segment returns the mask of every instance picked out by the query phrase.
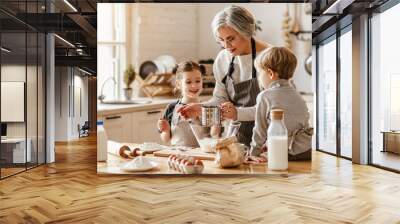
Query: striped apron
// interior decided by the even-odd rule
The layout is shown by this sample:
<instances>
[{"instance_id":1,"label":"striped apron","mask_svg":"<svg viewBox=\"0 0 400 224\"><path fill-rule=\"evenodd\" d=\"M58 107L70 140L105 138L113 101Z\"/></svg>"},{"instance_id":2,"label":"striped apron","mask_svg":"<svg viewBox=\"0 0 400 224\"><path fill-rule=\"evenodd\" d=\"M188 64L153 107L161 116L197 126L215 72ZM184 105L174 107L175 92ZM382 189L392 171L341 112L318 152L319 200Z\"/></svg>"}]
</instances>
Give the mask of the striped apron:
<instances>
[{"instance_id":1,"label":"striped apron","mask_svg":"<svg viewBox=\"0 0 400 224\"><path fill-rule=\"evenodd\" d=\"M235 57L232 58L228 71L226 75L221 82L225 84L229 99L236 107L250 107L255 106L256 102L256 98L260 91L259 85L257 79L256 70L254 66L254 60L256 56L256 51L255 40L251 37L252 59L252 79L248 80L237 83L235 83L231 77L234 71L234 61ZM251 144L252 134L255 123L254 121L241 121L241 125L238 134L238 141L248 146Z\"/></svg>"}]
</instances>

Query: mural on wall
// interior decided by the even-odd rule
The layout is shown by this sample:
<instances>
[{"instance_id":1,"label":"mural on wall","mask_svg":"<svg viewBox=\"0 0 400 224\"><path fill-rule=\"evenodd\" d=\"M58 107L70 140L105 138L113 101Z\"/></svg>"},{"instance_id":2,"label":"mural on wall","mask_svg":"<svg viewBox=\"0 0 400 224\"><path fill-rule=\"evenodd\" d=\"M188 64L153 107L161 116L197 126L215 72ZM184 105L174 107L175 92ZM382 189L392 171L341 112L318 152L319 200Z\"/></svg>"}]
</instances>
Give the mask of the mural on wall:
<instances>
[{"instance_id":1,"label":"mural on wall","mask_svg":"<svg viewBox=\"0 0 400 224\"><path fill-rule=\"evenodd\" d=\"M98 53L99 94L102 98L98 103L99 128L98 139L98 154L107 156L98 159L98 173L133 174L266 174L270 172L274 160L281 164L286 173L289 152L281 149L279 157L268 156L268 164L264 159L268 152L261 152L253 157L249 152L251 138L252 120L247 121L224 117L227 110L236 110L255 106L255 101L245 105L235 98L252 93L249 98L255 99L260 90L256 84L257 77L252 77L253 62L257 55L270 46L289 46L291 50L279 48L289 55L294 54L298 61L297 66L293 62L294 77L288 77L289 81L295 80L298 90L311 92L311 79L302 64L308 52L304 51L304 47L311 46L311 40L301 40L306 30L311 30L311 15L305 15L303 4L237 4L233 5L229 3L205 4L99 4L98 20ZM308 124L303 123L304 132L298 133L305 136L304 170L293 170L293 172L308 172L312 134ZM143 102L140 100L152 100L151 105L134 105L137 110L127 110L122 113L113 110L109 104L114 101L127 103L134 102ZM243 26L247 27L249 32L245 32L237 27L232 27L229 22L222 27L217 25L218 16L223 20L224 15L234 15L239 14ZM205 104L217 90L225 91L243 91L236 94L234 98L221 98L226 104L216 102L209 106ZM144 91L142 95L133 93L132 102L126 93L130 86L126 71L131 63L137 74L131 89ZM229 83L233 84L251 82L248 86L242 86L240 90L235 87L223 89L229 84L220 82L225 73L225 68L231 72ZM287 134L277 135L276 145L269 147L270 152L279 145L283 149L287 148ZM296 94L302 105L302 120L308 122L310 115L304 97ZM196 107L193 117L183 115L183 110L191 106ZM281 19L285 19L286 36L282 38ZM180 94L172 95L174 87L180 90ZM106 84L112 84L107 80L115 80L112 86ZM250 159L259 156L260 161ZM253 116L253 111L249 110L248 115ZM119 10L126 14L115 14ZM161 99L165 103L159 107ZM225 28L228 34L222 34ZM260 76L261 71L253 75ZM200 66L197 61L206 67Z\"/></svg>"}]
</instances>

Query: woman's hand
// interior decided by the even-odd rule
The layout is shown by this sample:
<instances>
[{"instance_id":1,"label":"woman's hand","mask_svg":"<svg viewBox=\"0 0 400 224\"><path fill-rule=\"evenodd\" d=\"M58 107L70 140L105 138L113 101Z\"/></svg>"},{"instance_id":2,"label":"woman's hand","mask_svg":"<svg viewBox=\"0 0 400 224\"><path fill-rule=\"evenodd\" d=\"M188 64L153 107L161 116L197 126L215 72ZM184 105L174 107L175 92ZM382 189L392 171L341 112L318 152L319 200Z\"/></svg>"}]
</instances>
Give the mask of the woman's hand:
<instances>
[{"instance_id":1,"label":"woman's hand","mask_svg":"<svg viewBox=\"0 0 400 224\"><path fill-rule=\"evenodd\" d=\"M267 158L267 153L268 149L265 143L260 149L261 153L260 155L256 156L251 156L249 151L247 155L246 154L246 159L245 163L265 163L269 160Z\"/></svg>"},{"instance_id":2,"label":"woman's hand","mask_svg":"<svg viewBox=\"0 0 400 224\"><path fill-rule=\"evenodd\" d=\"M222 119L227 120L237 120L237 110L235 106L230 102L225 102L220 105L221 111L221 113Z\"/></svg>"},{"instance_id":3,"label":"woman's hand","mask_svg":"<svg viewBox=\"0 0 400 224\"><path fill-rule=\"evenodd\" d=\"M257 163L263 163L267 162L267 158L260 156L250 156L249 158L248 156L248 161L253 161Z\"/></svg>"},{"instance_id":4,"label":"woman's hand","mask_svg":"<svg viewBox=\"0 0 400 224\"><path fill-rule=\"evenodd\" d=\"M261 154L260 156L248 156L246 159L246 163L265 163L267 162L267 158L265 157Z\"/></svg>"},{"instance_id":5,"label":"woman's hand","mask_svg":"<svg viewBox=\"0 0 400 224\"><path fill-rule=\"evenodd\" d=\"M179 108L177 111L180 115L186 119L191 118L196 118L200 117L201 113L201 104L197 103L190 103L192 104L185 105Z\"/></svg>"},{"instance_id":6,"label":"woman's hand","mask_svg":"<svg viewBox=\"0 0 400 224\"><path fill-rule=\"evenodd\" d=\"M162 132L168 132L170 131L170 127L169 122L165 119L159 119L158 122L158 129Z\"/></svg>"},{"instance_id":7,"label":"woman's hand","mask_svg":"<svg viewBox=\"0 0 400 224\"><path fill-rule=\"evenodd\" d=\"M261 153L266 153L268 150L267 145L265 144L261 146L263 147L260 148Z\"/></svg>"}]
</instances>

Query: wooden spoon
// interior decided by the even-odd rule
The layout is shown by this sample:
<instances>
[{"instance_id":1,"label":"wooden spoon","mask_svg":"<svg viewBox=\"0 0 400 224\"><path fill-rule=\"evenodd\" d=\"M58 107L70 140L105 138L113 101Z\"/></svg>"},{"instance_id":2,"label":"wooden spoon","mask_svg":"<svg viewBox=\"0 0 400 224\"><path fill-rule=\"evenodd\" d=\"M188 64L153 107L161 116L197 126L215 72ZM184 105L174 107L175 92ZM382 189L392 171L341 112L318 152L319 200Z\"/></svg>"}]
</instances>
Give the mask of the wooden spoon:
<instances>
[{"instance_id":1,"label":"wooden spoon","mask_svg":"<svg viewBox=\"0 0 400 224\"><path fill-rule=\"evenodd\" d=\"M294 12L295 10L294 15L294 20L292 28L292 32L296 34L300 31L300 26L298 22L298 12L297 14L298 9L298 5L296 4L293 6L295 7L294 10L295 8Z\"/></svg>"}]
</instances>

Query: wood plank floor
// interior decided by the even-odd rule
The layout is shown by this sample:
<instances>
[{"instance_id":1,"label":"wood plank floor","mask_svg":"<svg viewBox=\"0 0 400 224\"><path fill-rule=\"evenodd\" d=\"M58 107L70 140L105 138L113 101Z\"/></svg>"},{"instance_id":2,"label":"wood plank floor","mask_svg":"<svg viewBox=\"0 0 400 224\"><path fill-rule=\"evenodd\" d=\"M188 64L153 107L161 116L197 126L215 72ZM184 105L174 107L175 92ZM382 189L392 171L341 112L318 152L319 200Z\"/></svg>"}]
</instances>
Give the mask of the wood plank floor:
<instances>
[{"instance_id":1,"label":"wood plank floor","mask_svg":"<svg viewBox=\"0 0 400 224\"><path fill-rule=\"evenodd\" d=\"M15 174L19 172L25 171L26 170L25 167L21 168L3 168L5 167L1 168L1 177L5 177Z\"/></svg>"},{"instance_id":2,"label":"wood plank floor","mask_svg":"<svg viewBox=\"0 0 400 224\"><path fill-rule=\"evenodd\" d=\"M40 167L0 181L0 223L374 223L400 223L400 175L368 166L352 165L350 161L315 152L311 174L302 174L286 176L234 176L178 177L152 176L144 177L122 176L97 176L96 171L96 138L86 138L81 141L72 142L67 144L57 144L56 163Z\"/></svg>"}]
</instances>

